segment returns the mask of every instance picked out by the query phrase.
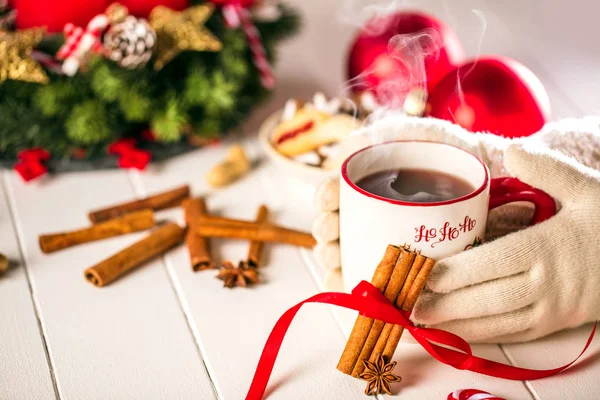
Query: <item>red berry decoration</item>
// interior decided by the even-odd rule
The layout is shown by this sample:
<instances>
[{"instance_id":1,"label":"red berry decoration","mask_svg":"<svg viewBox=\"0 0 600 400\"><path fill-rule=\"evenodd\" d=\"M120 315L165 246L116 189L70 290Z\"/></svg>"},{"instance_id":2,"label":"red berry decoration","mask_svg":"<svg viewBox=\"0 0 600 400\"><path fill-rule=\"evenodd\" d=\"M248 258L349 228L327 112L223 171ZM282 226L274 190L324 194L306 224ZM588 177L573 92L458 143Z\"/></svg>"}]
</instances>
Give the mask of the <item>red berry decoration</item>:
<instances>
[{"instance_id":1,"label":"red berry decoration","mask_svg":"<svg viewBox=\"0 0 600 400\"><path fill-rule=\"evenodd\" d=\"M14 165L14 169L26 182L30 181L47 173L48 170L44 163L50 159L50 153L45 149L37 147L37 148L28 149L20 151L17 156L18 162Z\"/></svg>"},{"instance_id":2,"label":"red berry decoration","mask_svg":"<svg viewBox=\"0 0 600 400\"><path fill-rule=\"evenodd\" d=\"M428 116L444 119L456 123L473 132L486 131L505 137L521 137L530 135L541 129L550 115L550 105L548 95L539 79L528 69L520 63L505 57L496 56L479 59L465 63L450 73L432 89L429 95L427 109Z\"/></svg>"},{"instance_id":3,"label":"red berry decoration","mask_svg":"<svg viewBox=\"0 0 600 400\"><path fill-rule=\"evenodd\" d=\"M372 19L358 33L351 47L348 60L348 77L355 92L373 90L382 104L394 106L401 105L407 93L414 88L432 88L450 71L464 61L463 48L454 31L444 23L429 15L417 12L396 12L396 13Z\"/></svg>"}]
</instances>

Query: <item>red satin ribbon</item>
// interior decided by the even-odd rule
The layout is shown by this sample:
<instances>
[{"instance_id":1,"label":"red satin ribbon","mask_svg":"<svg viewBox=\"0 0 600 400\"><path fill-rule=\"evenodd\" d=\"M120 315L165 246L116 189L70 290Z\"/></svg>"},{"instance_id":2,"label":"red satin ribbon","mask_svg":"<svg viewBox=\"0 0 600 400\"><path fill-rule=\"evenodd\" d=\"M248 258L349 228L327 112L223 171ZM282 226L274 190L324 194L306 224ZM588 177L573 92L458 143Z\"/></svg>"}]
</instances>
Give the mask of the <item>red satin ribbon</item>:
<instances>
[{"instance_id":1,"label":"red satin ribbon","mask_svg":"<svg viewBox=\"0 0 600 400\"><path fill-rule=\"evenodd\" d=\"M245 400L258 400L262 399L276 360L279 351L287 331L296 314L305 303L321 303L334 305L358 311L361 315L389 323L400 325L405 327L429 354L439 361L458 369L467 370L499 378L513 380L534 380L544 378L561 372L569 367L581 357L592 342L597 326L597 321L583 350L574 360L567 364L557 368L546 370L536 370L516 367L481 358L473 355L470 345L463 339L456 335L449 332L437 329L416 327L408 318L408 313L402 311L393 306L373 285L363 280L354 289L351 294L331 292L327 292L315 295L299 303L285 312L276 323L266 343L261 356L251 385ZM452 347L447 348L439 345Z\"/></svg>"}]
</instances>

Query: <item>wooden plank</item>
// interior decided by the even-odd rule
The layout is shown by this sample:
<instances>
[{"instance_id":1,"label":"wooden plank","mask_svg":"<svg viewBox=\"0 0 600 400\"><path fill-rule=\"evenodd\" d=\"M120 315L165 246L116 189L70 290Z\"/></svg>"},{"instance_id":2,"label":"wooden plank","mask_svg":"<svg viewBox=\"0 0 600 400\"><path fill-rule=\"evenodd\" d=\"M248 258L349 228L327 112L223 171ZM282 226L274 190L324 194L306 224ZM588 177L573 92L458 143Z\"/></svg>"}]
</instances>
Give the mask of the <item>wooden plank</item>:
<instances>
[{"instance_id":1,"label":"wooden plank","mask_svg":"<svg viewBox=\"0 0 600 400\"><path fill-rule=\"evenodd\" d=\"M2 399L55 399L55 392L45 348L45 344L40 327L38 323L34 304L32 299L26 270L22 260L9 206L6 200L3 180L0 174L0 251L7 256L10 261L9 270L0 276L0 377L0 391Z\"/></svg>"},{"instance_id":2,"label":"wooden plank","mask_svg":"<svg viewBox=\"0 0 600 400\"><path fill-rule=\"evenodd\" d=\"M592 329L592 325L588 324L576 329L564 330L553 335L530 342L517 344L503 345L504 350L514 365L526 368L541 369L548 369L557 367L571 362L582 350ZM539 399L595 399L600 398L600 385L598 385L598 376L600 376L600 342L596 338L580 361L570 369L556 376L537 381L530 381L526 384Z\"/></svg>"},{"instance_id":3,"label":"wooden plank","mask_svg":"<svg viewBox=\"0 0 600 400\"><path fill-rule=\"evenodd\" d=\"M319 292L296 247L282 245L265 245L265 266L261 269L262 283L251 289L238 288L231 290L223 288L223 283L215 278L215 271L192 273L186 249L180 248L168 255L168 267L200 347L221 399L241 399L247 391L266 338L279 316L296 303ZM340 330L326 307L311 307L300 313L289 332L276 365L269 387L269 399L312 399L316 398L343 399L363 398L362 383L346 377L336 371L335 366L344 341ZM295 227L287 217L294 212L294 206L274 200L263 188L260 177L263 173L263 165L235 184L220 190L210 190L206 185L203 177L209 167L224 157L226 144L219 148L209 148L180 157L139 176L138 195L189 182L195 195L206 194L209 212L252 220L259 205L266 202L270 208L272 221ZM246 241L212 240L213 254L217 260L227 259L238 261L246 256L248 245ZM165 215L182 221L182 210L172 210Z\"/></svg>"},{"instance_id":4,"label":"wooden plank","mask_svg":"<svg viewBox=\"0 0 600 400\"><path fill-rule=\"evenodd\" d=\"M36 302L39 306L41 323L44 329L61 399L100 399L149 398L208 399L214 397L211 385L160 258L105 288L99 289L88 283L83 276L84 269L142 237L146 233L139 233L76 247L50 255L41 254L36 237L41 233L66 230L88 225L87 210L133 198L133 193L126 173L122 171L100 171L64 174L56 178L25 184L13 172L5 172L8 190Z\"/></svg>"}]
</instances>

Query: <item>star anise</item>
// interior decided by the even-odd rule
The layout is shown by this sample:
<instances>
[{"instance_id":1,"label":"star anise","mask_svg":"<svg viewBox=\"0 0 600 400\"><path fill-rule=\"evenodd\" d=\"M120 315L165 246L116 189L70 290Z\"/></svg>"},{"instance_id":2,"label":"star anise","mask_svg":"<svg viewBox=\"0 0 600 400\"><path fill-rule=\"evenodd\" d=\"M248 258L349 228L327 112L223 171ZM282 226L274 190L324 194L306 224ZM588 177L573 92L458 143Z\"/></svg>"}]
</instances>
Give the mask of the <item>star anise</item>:
<instances>
[{"instance_id":1,"label":"star anise","mask_svg":"<svg viewBox=\"0 0 600 400\"><path fill-rule=\"evenodd\" d=\"M365 367L365 371L359 376L360 378L369 381L365 390L366 395L387 393L385 394L392 395L389 383L396 382L400 382L402 378L392 373L396 365L396 362L386 363L383 356L380 354L375 364L367 360L362 361Z\"/></svg>"},{"instance_id":2,"label":"star anise","mask_svg":"<svg viewBox=\"0 0 600 400\"><path fill-rule=\"evenodd\" d=\"M252 284L258 283L259 280L258 273L255 268L251 268L244 262L240 262L236 268L230 261L225 261L222 266L217 276L217 278L224 281L224 286L228 288L232 288L237 286L241 287L245 287Z\"/></svg>"}]
</instances>

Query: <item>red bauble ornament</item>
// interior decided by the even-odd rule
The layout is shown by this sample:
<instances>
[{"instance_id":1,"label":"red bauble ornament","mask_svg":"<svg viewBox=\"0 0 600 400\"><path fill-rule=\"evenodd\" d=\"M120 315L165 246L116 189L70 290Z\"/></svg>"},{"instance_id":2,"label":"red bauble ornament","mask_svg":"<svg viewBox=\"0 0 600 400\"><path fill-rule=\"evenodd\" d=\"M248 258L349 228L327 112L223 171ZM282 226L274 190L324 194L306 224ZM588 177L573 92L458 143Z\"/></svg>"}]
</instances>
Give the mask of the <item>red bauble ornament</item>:
<instances>
[{"instance_id":1,"label":"red bauble ornament","mask_svg":"<svg viewBox=\"0 0 600 400\"><path fill-rule=\"evenodd\" d=\"M92 18L99 14L103 13L114 0L17 0L13 0L14 7L17 11L16 23L17 29L25 29L33 27L46 27L49 33L61 32L67 23L72 23L76 26L85 27ZM130 13L138 17L147 18L153 8L159 5L163 5L176 10L182 10L188 7L189 0L120 0L119 3L127 7Z\"/></svg>"},{"instance_id":2,"label":"red bauble ornament","mask_svg":"<svg viewBox=\"0 0 600 400\"><path fill-rule=\"evenodd\" d=\"M17 11L16 22L17 29L25 29L35 27L45 27L49 33L62 32L66 23L72 23L76 26L81 26L85 27L90 20L95 16L103 12L114 1L108 0L13 0L14 9Z\"/></svg>"},{"instance_id":3,"label":"red bauble ornament","mask_svg":"<svg viewBox=\"0 0 600 400\"><path fill-rule=\"evenodd\" d=\"M550 115L550 104L548 95L539 79L528 68L511 59L497 56L477 59L464 64L448 74L429 94L427 109L427 115L456 123L473 132L484 131L507 137L519 137L531 135L541 129Z\"/></svg>"},{"instance_id":4,"label":"red bauble ornament","mask_svg":"<svg viewBox=\"0 0 600 400\"><path fill-rule=\"evenodd\" d=\"M186 9L189 5L189 0L119 0L119 3L123 5L128 8L130 14L140 18L148 18L151 12L155 7L160 5L165 6L174 10L180 11Z\"/></svg>"},{"instance_id":5,"label":"red bauble ornament","mask_svg":"<svg viewBox=\"0 0 600 400\"><path fill-rule=\"evenodd\" d=\"M429 15L417 12L398 12L393 14L372 19L357 35L351 47L348 62L348 77L354 91L373 90L381 103L394 106L401 105L407 93L417 87L431 89L450 71L464 61L463 48L457 36L449 26Z\"/></svg>"}]
</instances>

